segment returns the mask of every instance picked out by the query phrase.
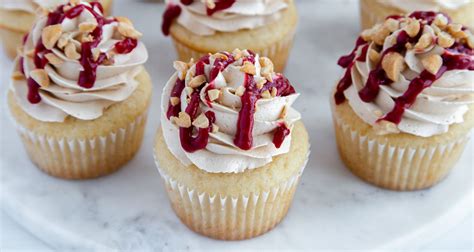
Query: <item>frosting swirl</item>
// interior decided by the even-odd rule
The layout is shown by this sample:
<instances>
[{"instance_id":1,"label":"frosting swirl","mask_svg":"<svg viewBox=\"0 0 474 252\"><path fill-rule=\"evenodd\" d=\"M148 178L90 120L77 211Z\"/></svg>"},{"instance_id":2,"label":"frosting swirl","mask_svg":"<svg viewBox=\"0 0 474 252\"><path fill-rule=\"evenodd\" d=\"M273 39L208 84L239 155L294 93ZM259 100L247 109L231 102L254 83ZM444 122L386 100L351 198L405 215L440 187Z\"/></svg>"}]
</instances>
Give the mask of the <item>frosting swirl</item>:
<instances>
[{"instance_id":1,"label":"frosting swirl","mask_svg":"<svg viewBox=\"0 0 474 252\"><path fill-rule=\"evenodd\" d=\"M134 91L139 83L135 79L148 57L146 47L136 39L141 35L133 27L130 21L124 18L105 18L102 14L102 6L98 3L79 2L78 4L69 3L65 5L61 5L47 15L40 17L25 40L18 58L11 87L21 108L35 119L48 122L63 122L68 115L83 120L92 120L100 117L105 109L115 103L126 100Z\"/></svg>"},{"instance_id":2,"label":"frosting swirl","mask_svg":"<svg viewBox=\"0 0 474 252\"><path fill-rule=\"evenodd\" d=\"M232 32L244 29L252 29L266 25L276 21L282 16L282 11L288 7L288 1L282 0L238 0L230 1L228 0L220 2L230 2L226 6L219 8L219 2L209 1L213 4L205 3L198 1L189 1L167 0L168 5L174 8L178 7L180 11L177 16L177 22L193 33L204 36L208 35L212 35L218 32Z\"/></svg>"},{"instance_id":3,"label":"frosting swirl","mask_svg":"<svg viewBox=\"0 0 474 252\"><path fill-rule=\"evenodd\" d=\"M463 122L463 116L469 109L468 105L474 103L474 64L473 37L468 30L459 25L449 23L449 18L443 15L429 12L416 12L409 17L389 18L385 22L363 32L352 53L341 58L338 63L346 69L346 73L338 85L335 97L337 103L342 103L346 97L354 112L367 123L374 126L380 134L403 132L423 137L428 137L447 132L450 125Z\"/></svg>"},{"instance_id":4,"label":"frosting swirl","mask_svg":"<svg viewBox=\"0 0 474 252\"><path fill-rule=\"evenodd\" d=\"M272 161L272 157L289 152L291 142L291 130L294 123L300 119L300 114L291 107L298 95L284 76L273 72L271 61L264 57L260 57L249 51L242 51L236 50L231 54L225 52L203 57L195 64L190 65L183 62L175 62L178 71L168 82L164 88L162 99L162 122L164 138L171 152L185 165L194 164L199 168L212 173L235 173L260 167Z\"/></svg>"},{"instance_id":5,"label":"frosting swirl","mask_svg":"<svg viewBox=\"0 0 474 252\"><path fill-rule=\"evenodd\" d=\"M440 11L443 9L456 10L471 2L471 0L419 0L415 1L411 0L378 0L378 2L395 7L406 12L421 11Z\"/></svg>"}]
</instances>

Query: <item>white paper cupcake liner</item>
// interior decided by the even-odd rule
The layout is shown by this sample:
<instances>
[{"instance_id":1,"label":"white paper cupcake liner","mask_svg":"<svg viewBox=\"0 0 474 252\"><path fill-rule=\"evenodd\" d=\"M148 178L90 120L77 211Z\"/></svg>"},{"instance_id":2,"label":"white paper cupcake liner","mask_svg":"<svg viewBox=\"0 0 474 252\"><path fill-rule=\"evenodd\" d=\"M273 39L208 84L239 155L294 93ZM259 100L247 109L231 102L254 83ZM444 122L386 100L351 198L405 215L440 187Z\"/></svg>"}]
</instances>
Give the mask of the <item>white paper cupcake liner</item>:
<instances>
[{"instance_id":1,"label":"white paper cupcake liner","mask_svg":"<svg viewBox=\"0 0 474 252\"><path fill-rule=\"evenodd\" d=\"M24 145L31 160L42 170L51 175L58 177L72 179L81 179L99 177L113 172L119 169L123 164L131 159L139 148L141 144L147 117L147 113L145 112L124 128L120 128L103 136L94 137L86 139L64 138L58 138L42 135L26 128L15 122L17 130L23 141Z\"/></svg>"},{"instance_id":2,"label":"white paper cupcake liner","mask_svg":"<svg viewBox=\"0 0 474 252\"><path fill-rule=\"evenodd\" d=\"M342 158L348 167L357 175L363 179L375 185L390 189L401 190L415 190L430 187L444 178L454 166L462 153L469 136L467 135L454 139L450 142L434 144L427 147L399 146L392 144L386 140L374 139L361 134L335 115L335 123L339 144L339 150Z\"/></svg>"},{"instance_id":3,"label":"white paper cupcake liner","mask_svg":"<svg viewBox=\"0 0 474 252\"><path fill-rule=\"evenodd\" d=\"M224 240L239 240L251 238L262 234L270 230L278 224L286 214L290 206L300 178L308 161L308 157L299 172L285 181L276 186L265 191L252 193L245 195L234 196L222 195L218 193L212 194L205 192L200 192L183 184L167 175L161 168L155 154L155 161L159 172L165 184L173 209L183 223L196 232L212 238Z\"/></svg>"}]
</instances>

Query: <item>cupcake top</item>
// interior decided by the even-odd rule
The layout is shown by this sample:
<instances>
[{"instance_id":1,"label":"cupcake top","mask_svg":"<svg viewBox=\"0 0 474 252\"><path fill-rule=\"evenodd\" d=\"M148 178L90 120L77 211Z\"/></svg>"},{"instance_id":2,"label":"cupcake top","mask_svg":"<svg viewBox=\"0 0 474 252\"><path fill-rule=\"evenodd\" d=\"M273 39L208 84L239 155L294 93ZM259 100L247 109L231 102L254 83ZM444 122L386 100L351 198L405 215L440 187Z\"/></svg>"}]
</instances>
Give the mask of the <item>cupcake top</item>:
<instances>
[{"instance_id":1,"label":"cupcake top","mask_svg":"<svg viewBox=\"0 0 474 252\"><path fill-rule=\"evenodd\" d=\"M166 84L162 98L162 122L164 138L171 152L185 165L194 164L199 168L212 173L235 173L260 167L272 161L272 157L288 152L291 144L291 131L294 123L300 119L300 114L291 107L298 95L288 80L281 74L273 72L273 64L268 58L259 56L248 50L241 51L237 49L232 53L224 52L204 56L195 63L175 62L174 66L177 71Z\"/></svg>"},{"instance_id":2,"label":"cupcake top","mask_svg":"<svg viewBox=\"0 0 474 252\"><path fill-rule=\"evenodd\" d=\"M463 122L463 116L469 109L469 104L474 103L474 38L470 31L461 25L451 23L450 18L443 14L432 12L415 12L407 16L389 16L386 21L362 32L353 51L348 55L340 58L338 64L347 70L339 82L334 97L336 104L341 104L347 99L354 112L367 123L373 125L379 134L383 134L403 132L423 137L428 137L447 132L450 125Z\"/></svg>"},{"instance_id":3,"label":"cupcake top","mask_svg":"<svg viewBox=\"0 0 474 252\"><path fill-rule=\"evenodd\" d=\"M177 18L177 22L195 34L204 36L208 35L212 35L218 32L232 32L244 29L252 29L269 24L279 19L282 15L282 11L288 7L288 0L221 0L217 1L213 0L167 0L168 6L163 16L163 24L162 29L164 34L168 36L170 27L174 19Z\"/></svg>"},{"instance_id":4,"label":"cupcake top","mask_svg":"<svg viewBox=\"0 0 474 252\"><path fill-rule=\"evenodd\" d=\"M23 11L31 13L35 13L35 12L38 8L47 9L51 9L51 10L55 8L59 5L61 4L65 4L69 1L67 0L1 0L0 3L0 9L19 11Z\"/></svg>"},{"instance_id":5,"label":"cupcake top","mask_svg":"<svg viewBox=\"0 0 474 252\"><path fill-rule=\"evenodd\" d=\"M442 9L451 9L453 10L458 9L473 1L471 0L415 0L417 1L409 0L377 0L378 2L392 6L397 8L406 12L410 12L418 10L429 11L439 11Z\"/></svg>"},{"instance_id":6,"label":"cupcake top","mask_svg":"<svg viewBox=\"0 0 474 252\"><path fill-rule=\"evenodd\" d=\"M102 6L97 2L88 2L76 0L72 0L66 4L58 6L39 18L29 34L25 36L23 47L19 51L15 66L11 88L19 105L24 111L37 120L48 122L62 122L69 116L84 120L91 120L100 117L105 109L115 103L126 100L134 91L139 83L134 79L139 73L148 56L145 46L138 40L141 35L127 18L121 17L104 17Z\"/></svg>"}]
</instances>

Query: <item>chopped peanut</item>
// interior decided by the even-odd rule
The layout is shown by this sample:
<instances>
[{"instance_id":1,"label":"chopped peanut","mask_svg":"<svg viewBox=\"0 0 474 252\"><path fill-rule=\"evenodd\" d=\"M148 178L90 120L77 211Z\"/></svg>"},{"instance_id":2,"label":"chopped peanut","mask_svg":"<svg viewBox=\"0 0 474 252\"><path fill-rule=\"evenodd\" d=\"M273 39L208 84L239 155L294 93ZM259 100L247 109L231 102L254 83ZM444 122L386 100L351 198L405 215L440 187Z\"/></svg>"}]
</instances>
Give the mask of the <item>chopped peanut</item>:
<instances>
[{"instance_id":1,"label":"chopped peanut","mask_svg":"<svg viewBox=\"0 0 474 252\"><path fill-rule=\"evenodd\" d=\"M251 75L255 75L256 73L256 69L254 65L250 62L249 61L245 61L245 62L241 68L240 67L240 71L244 72Z\"/></svg>"},{"instance_id":2,"label":"chopped peanut","mask_svg":"<svg viewBox=\"0 0 474 252\"><path fill-rule=\"evenodd\" d=\"M208 96L210 100L210 101L214 101L218 99L220 95L220 90L216 89L212 89L208 91Z\"/></svg>"},{"instance_id":3,"label":"chopped peanut","mask_svg":"<svg viewBox=\"0 0 474 252\"><path fill-rule=\"evenodd\" d=\"M47 73L44 69L36 69L30 72L30 77L37 83L42 87L48 87L50 83L49 77Z\"/></svg>"},{"instance_id":4,"label":"chopped peanut","mask_svg":"<svg viewBox=\"0 0 474 252\"><path fill-rule=\"evenodd\" d=\"M205 75L198 75L200 76L196 76L192 79L191 80L188 84L189 87L194 88L200 87L200 86L206 82L206 78Z\"/></svg>"},{"instance_id":5,"label":"chopped peanut","mask_svg":"<svg viewBox=\"0 0 474 252\"><path fill-rule=\"evenodd\" d=\"M180 99L177 97L170 97L170 104L173 106L175 106L179 104L180 103Z\"/></svg>"},{"instance_id":6,"label":"chopped peanut","mask_svg":"<svg viewBox=\"0 0 474 252\"><path fill-rule=\"evenodd\" d=\"M45 57L48 61L51 64L55 66L58 66L64 63L64 61L53 53L49 53L45 55Z\"/></svg>"},{"instance_id":7,"label":"chopped peanut","mask_svg":"<svg viewBox=\"0 0 474 252\"><path fill-rule=\"evenodd\" d=\"M404 59L402 55L396 52L392 52L384 56L382 60L382 67L387 75L387 77L393 81L398 81L399 79L400 74L405 68L405 64Z\"/></svg>"},{"instance_id":8,"label":"chopped peanut","mask_svg":"<svg viewBox=\"0 0 474 252\"><path fill-rule=\"evenodd\" d=\"M443 63L442 57L440 55L434 54L424 58L421 60L422 64L428 72L429 72L434 75L437 74Z\"/></svg>"},{"instance_id":9,"label":"chopped peanut","mask_svg":"<svg viewBox=\"0 0 474 252\"><path fill-rule=\"evenodd\" d=\"M201 113L192 123L192 125L198 128L208 128L210 123L208 119L204 114L205 113Z\"/></svg>"},{"instance_id":10,"label":"chopped peanut","mask_svg":"<svg viewBox=\"0 0 474 252\"><path fill-rule=\"evenodd\" d=\"M48 26L43 29L41 38L42 40L43 45L48 49L52 49L55 45L56 43L59 39L62 33L62 29L61 24L56 24L58 25L52 25Z\"/></svg>"}]
</instances>

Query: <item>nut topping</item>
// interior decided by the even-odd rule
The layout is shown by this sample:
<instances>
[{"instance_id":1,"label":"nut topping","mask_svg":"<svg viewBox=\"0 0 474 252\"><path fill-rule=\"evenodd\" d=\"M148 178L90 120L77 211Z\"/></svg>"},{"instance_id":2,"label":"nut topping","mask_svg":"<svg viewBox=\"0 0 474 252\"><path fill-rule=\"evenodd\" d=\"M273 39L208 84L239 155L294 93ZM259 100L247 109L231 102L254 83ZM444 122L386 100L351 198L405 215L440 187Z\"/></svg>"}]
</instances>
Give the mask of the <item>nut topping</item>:
<instances>
[{"instance_id":1,"label":"nut topping","mask_svg":"<svg viewBox=\"0 0 474 252\"><path fill-rule=\"evenodd\" d=\"M84 22L80 24L79 25L79 30L80 32L89 33L95 30L93 29L96 29L97 25L96 23L90 22Z\"/></svg>"},{"instance_id":2,"label":"nut topping","mask_svg":"<svg viewBox=\"0 0 474 252\"><path fill-rule=\"evenodd\" d=\"M61 36L62 30L61 24L56 24L58 25L51 25L44 28L42 32L42 37L41 35L43 45L48 49L52 49Z\"/></svg>"},{"instance_id":3,"label":"nut topping","mask_svg":"<svg viewBox=\"0 0 474 252\"><path fill-rule=\"evenodd\" d=\"M245 90L246 90L244 86L239 86L235 91L235 95L240 96L242 96L244 94Z\"/></svg>"},{"instance_id":4,"label":"nut topping","mask_svg":"<svg viewBox=\"0 0 474 252\"><path fill-rule=\"evenodd\" d=\"M449 48L455 43L455 39L449 34L445 32L440 32L438 35L438 36L437 44L440 46L444 48Z\"/></svg>"},{"instance_id":5,"label":"nut topping","mask_svg":"<svg viewBox=\"0 0 474 252\"><path fill-rule=\"evenodd\" d=\"M256 73L256 69L254 65L250 62L249 61L245 61L245 62L241 68L240 67L240 71L244 72L251 75L255 75Z\"/></svg>"},{"instance_id":6,"label":"nut topping","mask_svg":"<svg viewBox=\"0 0 474 252\"><path fill-rule=\"evenodd\" d=\"M373 125L373 129L374 129L376 134L379 135L383 135L400 133L400 131L395 123L390 122L385 120L382 120Z\"/></svg>"},{"instance_id":7,"label":"nut topping","mask_svg":"<svg viewBox=\"0 0 474 252\"><path fill-rule=\"evenodd\" d=\"M80 59L81 55L76 51L76 46L71 42L69 42L65 47L64 51L67 58L74 60L76 60Z\"/></svg>"},{"instance_id":8,"label":"nut topping","mask_svg":"<svg viewBox=\"0 0 474 252\"><path fill-rule=\"evenodd\" d=\"M198 75L200 76L196 76L192 79L191 80L188 84L189 87L194 88L200 87L200 86L206 82L206 78L205 75Z\"/></svg>"},{"instance_id":9,"label":"nut topping","mask_svg":"<svg viewBox=\"0 0 474 252\"><path fill-rule=\"evenodd\" d=\"M420 22L418 20L414 19L410 19L408 22L407 27L406 25L405 30L410 37L415 37L420 31Z\"/></svg>"},{"instance_id":10,"label":"nut topping","mask_svg":"<svg viewBox=\"0 0 474 252\"><path fill-rule=\"evenodd\" d=\"M271 94L269 90L265 90L265 91L261 93L261 97L265 99L269 99L272 98Z\"/></svg>"},{"instance_id":11,"label":"nut topping","mask_svg":"<svg viewBox=\"0 0 474 252\"><path fill-rule=\"evenodd\" d=\"M415 49L418 50L423 50L429 47L433 42L433 38L430 34L426 33L424 34L423 34L415 45Z\"/></svg>"},{"instance_id":12,"label":"nut topping","mask_svg":"<svg viewBox=\"0 0 474 252\"><path fill-rule=\"evenodd\" d=\"M180 127L185 128L187 128L191 127L191 119L189 115L185 112L179 112L178 117L172 117L174 122Z\"/></svg>"},{"instance_id":13,"label":"nut topping","mask_svg":"<svg viewBox=\"0 0 474 252\"><path fill-rule=\"evenodd\" d=\"M205 113L201 113L192 123L192 125L198 128L208 128L209 126L209 122L208 118L203 114Z\"/></svg>"},{"instance_id":14,"label":"nut topping","mask_svg":"<svg viewBox=\"0 0 474 252\"><path fill-rule=\"evenodd\" d=\"M422 64L427 71L434 75L436 75L443 63L443 61L440 55L434 54L424 58L421 60Z\"/></svg>"},{"instance_id":15,"label":"nut topping","mask_svg":"<svg viewBox=\"0 0 474 252\"><path fill-rule=\"evenodd\" d=\"M405 69L405 64L404 59L402 55L396 52L391 52L393 53L389 53L383 58L382 63L382 67L387 75L388 78L395 82L399 80L400 73Z\"/></svg>"},{"instance_id":16,"label":"nut topping","mask_svg":"<svg viewBox=\"0 0 474 252\"><path fill-rule=\"evenodd\" d=\"M53 53L49 53L45 55L45 57L48 61L51 64L55 66L58 66L64 63L64 61L54 54Z\"/></svg>"},{"instance_id":17,"label":"nut topping","mask_svg":"<svg viewBox=\"0 0 474 252\"><path fill-rule=\"evenodd\" d=\"M173 106L175 106L179 104L180 103L180 99L177 97L170 97L170 104Z\"/></svg>"},{"instance_id":18,"label":"nut topping","mask_svg":"<svg viewBox=\"0 0 474 252\"><path fill-rule=\"evenodd\" d=\"M49 77L47 73L44 69L36 69L30 72L30 77L37 83L42 87L48 87L50 83Z\"/></svg>"},{"instance_id":19,"label":"nut topping","mask_svg":"<svg viewBox=\"0 0 474 252\"><path fill-rule=\"evenodd\" d=\"M381 55L380 54L380 53L375 50L371 48L369 51L369 59L373 62L377 64L380 60Z\"/></svg>"},{"instance_id":20,"label":"nut topping","mask_svg":"<svg viewBox=\"0 0 474 252\"><path fill-rule=\"evenodd\" d=\"M214 101L218 99L220 95L220 91L217 89L212 89L208 91L208 96L210 100L210 101Z\"/></svg>"},{"instance_id":21,"label":"nut topping","mask_svg":"<svg viewBox=\"0 0 474 252\"><path fill-rule=\"evenodd\" d=\"M180 80L184 80L187 72L189 68L188 64L184 62L180 61L174 61L173 63L173 67L175 68L178 73L178 76Z\"/></svg>"}]
</instances>

